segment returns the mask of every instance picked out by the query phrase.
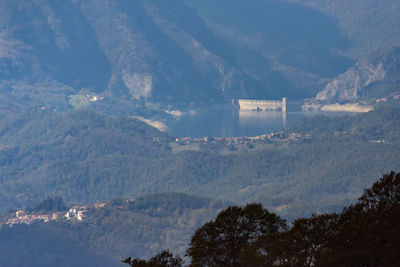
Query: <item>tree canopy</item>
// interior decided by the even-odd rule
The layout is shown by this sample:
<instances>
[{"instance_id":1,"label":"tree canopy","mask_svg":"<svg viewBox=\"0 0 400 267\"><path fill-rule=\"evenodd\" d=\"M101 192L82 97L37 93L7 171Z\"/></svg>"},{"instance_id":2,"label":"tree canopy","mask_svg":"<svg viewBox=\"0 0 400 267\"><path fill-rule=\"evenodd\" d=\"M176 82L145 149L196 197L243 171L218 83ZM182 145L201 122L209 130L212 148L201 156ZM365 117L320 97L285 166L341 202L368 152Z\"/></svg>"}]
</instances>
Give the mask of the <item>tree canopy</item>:
<instances>
[{"instance_id":1,"label":"tree canopy","mask_svg":"<svg viewBox=\"0 0 400 267\"><path fill-rule=\"evenodd\" d=\"M187 251L187 256L192 257L190 266L197 267L226 266L233 267L250 266L254 267L263 266L400 266L400 245L398 241L400 237L400 173L391 172L385 175L370 188L365 191L355 204L344 209L342 213L315 214L309 218L298 218L289 229L284 220L263 208L260 204L249 204L244 207L232 206L219 213L216 219L205 224L194 233Z\"/></svg>"},{"instance_id":2,"label":"tree canopy","mask_svg":"<svg viewBox=\"0 0 400 267\"><path fill-rule=\"evenodd\" d=\"M178 256L174 257L172 253L171 253L167 250L165 250L159 253L158 253L147 261L146 260L138 259L137 258L133 259L129 257L120 262L128 264L132 267L181 267L183 263L183 260Z\"/></svg>"},{"instance_id":3,"label":"tree canopy","mask_svg":"<svg viewBox=\"0 0 400 267\"><path fill-rule=\"evenodd\" d=\"M58 196L53 198L48 197L42 201L37 203L32 207L28 207L26 210L29 212L44 212L42 213L53 212L64 211L68 210L68 208L61 197Z\"/></svg>"}]
</instances>

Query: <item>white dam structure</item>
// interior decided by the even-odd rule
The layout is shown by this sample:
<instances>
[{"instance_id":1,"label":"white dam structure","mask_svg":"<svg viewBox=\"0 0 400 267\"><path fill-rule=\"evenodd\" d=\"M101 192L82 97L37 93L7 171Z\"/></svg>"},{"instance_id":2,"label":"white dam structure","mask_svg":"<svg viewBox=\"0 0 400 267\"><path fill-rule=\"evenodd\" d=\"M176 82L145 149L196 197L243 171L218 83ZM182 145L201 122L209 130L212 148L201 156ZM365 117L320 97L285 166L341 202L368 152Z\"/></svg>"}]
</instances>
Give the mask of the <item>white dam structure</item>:
<instances>
[{"instance_id":1,"label":"white dam structure","mask_svg":"<svg viewBox=\"0 0 400 267\"><path fill-rule=\"evenodd\" d=\"M286 112L286 99L285 97L281 99L283 100L267 100L245 99L233 99L232 102L233 105L241 110L263 111L274 110L281 110L282 112Z\"/></svg>"}]
</instances>

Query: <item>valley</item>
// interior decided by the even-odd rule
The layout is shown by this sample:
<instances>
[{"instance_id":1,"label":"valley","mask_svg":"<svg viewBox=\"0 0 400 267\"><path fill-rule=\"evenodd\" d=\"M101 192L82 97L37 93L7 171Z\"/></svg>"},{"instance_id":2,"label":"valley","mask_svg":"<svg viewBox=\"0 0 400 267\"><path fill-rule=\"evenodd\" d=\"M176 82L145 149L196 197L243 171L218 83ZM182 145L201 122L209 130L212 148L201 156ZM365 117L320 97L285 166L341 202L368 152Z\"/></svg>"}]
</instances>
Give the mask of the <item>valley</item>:
<instances>
[{"instance_id":1,"label":"valley","mask_svg":"<svg viewBox=\"0 0 400 267\"><path fill-rule=\"evenodd\" d=\"M283 204L289 207L281 213L289 218L306 215L317 207L321 210L331 211L348 203L368 182L364 177L397 168L399 146L397 136L399 111L396 106L381 107L364 114L340 117L329 117L319 116L306 118L295 123L283 132L244 138L216 138L188 139L171 137L136 119L125 117L110 117L89 111L82 111L65 114L40 109L28 111L23 115L5 117L1 120L0 139L3 148L0 152L1 172L1 197L4 204L3 213L8 209L20 209L49 195L60 195L68 202L84 205L99 201L107 201L116 197L133 198L145 194L160 192L178 192L212 198L216 196L224 200L238 202L258 201L274 211ZM385 142L373 142L377 140L385 140ZM377 164L371 165L371 160Z\"/></svg>"},{"instance_id":2,"label":"valley","mask_svg":"<svg viewBox=\"0 0 400 267\"><path fill-rule=\"evenodd\" d=\"M362 230L375 231L364 210L380 213L383 208L387 221L374 227L389 237L387 243L394 252L398 204L398 186L390 189L397 193L393 206L366 206L361 211L357 210L372 191L363 191L384 174L394 177L400 166L400 2L396 0L232 0L228 2L211 0L1 0L0 9L0 266L108 266L120 266L123 259L148 258L165 249L188 259L186 255L191 236L203 225L209 225L224 209L240 211L245 204L260 203L249 207L264 208L287 223L280 233L264 237L292 249L290 253L311 252L302 258L311 266L317 259L320 248L337 248L336 244L313 241L300 248L295 246L321 236L304 236L304 231L317 227L317 232L336 231L332 240L364 248L362 237L370 238ZM271 251L282 258L271 261L271 265L296 266L297 256ZM259 261L266 255L249 246L239 256ZM266 239L259 239L256 245L267 252ZM397 214L386 217L389 208ZM390 263L391 256L380 250ZM350 218L355 225L345 223Z\"/></svg>"}]
</instances>

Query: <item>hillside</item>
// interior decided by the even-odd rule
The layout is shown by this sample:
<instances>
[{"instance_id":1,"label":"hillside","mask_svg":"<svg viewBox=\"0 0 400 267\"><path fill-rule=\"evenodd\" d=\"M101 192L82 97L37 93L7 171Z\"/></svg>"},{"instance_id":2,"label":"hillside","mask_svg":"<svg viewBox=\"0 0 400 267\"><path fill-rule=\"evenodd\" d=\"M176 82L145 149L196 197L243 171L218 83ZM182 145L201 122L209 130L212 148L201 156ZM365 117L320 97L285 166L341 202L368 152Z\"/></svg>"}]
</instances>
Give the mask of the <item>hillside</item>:
<instances>
[{"instance_id":1,"label":"hillside","mask_svg":"<svg viewBox=\"0 0 400 267\"><path fill-rule=\"evenodd\" d=\"M379 175L400 172L400 0L224 0L0 0L0 266L121 266L120 260L129 256L147 258L166 248L183 256L194 230L214 218L219 211L232 204L257 203L286 220L291 226L283 232L291 233L297 218L313 216L303 222L318 223L319 213L335 216L356 199ZM238 98L288 101L287 112L243 112L233 105ZM207 136L197 129L220 125L225 137ZM172 128L191 128L195 134L174 136L164 133ZM261 126L259 136L249 136L244 127ZM267 120L283 131L269 133L263 122ZM343 108L364 113L324 112ZM317 112L297 111L303 101L302 109L321 109ZM355 232L349 228L344 224L345 233ZM359 230L365 226L361 216ZM314 257L305 256L308 262ZM312 248L317 252L321 246Z\"/></svg>"},{"instance_id":2,"label":"hillside","mask_svg":"<svg viewBox=\"0 0 400 267\"><path fill-rule=\"evenodd\" d=\"M385 175L370 187L351 205L336 213L315 213L309 218L297 218L290 224L272 212L255 203L237 206L224 202L180 194L167 193L144 196L136 199L117 199L112 201L85 206L74 205L68 211L56 212L62 199L47 199L34 206L50 209L38 214L18 211L0 219L6 223L0 225L0 266L6 266L120 266L123 258L125 263L132 264L132 258L147 258L167 248L178 257L186 252L185 264L210 262L218 266L229 261L235 261L244 266L288 266L309 265L310 259L316 264L337 266L345 264L358 266L367 263L371 265L395 266L399 264L398 245L399 228L400 173L391 172ZM40 222L30 220L39 216L48 218ZM354 248L358 248L355 253L347 253ZM377 247L377 242L385 245ZM155 260L160 263L160 257Z\"/></svg>"},{"instance_id":3,"label":"hillside","mask_svg":"<svg viewBox=\"0 0 400 267\"><path fill-rule=\"evenodd\" d=\"M236 0L231 2L166 0L148 1L92 0L74 1L16 1L7 0L0 4L0 111L10 112L28 107L43 107L64 111L83 106L93 108L109 114L123 114L169 107L182 108L228 102L231 98L280 98L285 96L295 100L313 97L337 76L344 73L357 62L369 61L382 51L386 51L400 45L399 18L399 4L394 0L385 3L373 0L363 2L334 0L319 1L307 0L253 0L244 2ZM79 105L71 101L71 97L80 99Z\"/></svg>"},{"instance_id":4,"label":"hillside","mask_svg":"<svg viewBox=\"0 0 400 267\"><path fill-rule=\"evenodd\" d=\"M177 144L174 140L141 122L125 117L109 117L84 110L65 115L46 110L34 110L18 116L9 116L0 121L0 163L2 212L12 209L20 209L48 196L61 196L69 203L85 204L117 198L131 198L150 193L163 192L179 192L213 198L218 198L238 202L259 201L272 210L277 210L287 218L307 215L314 210L329 211L338 210L356 197L365 186L371 182L368 178L399 168L399 146L398 139L400 110L395 106L389 106L365 114L333 119L322 117L310 118L291 129L286 134L310 134L311 138L295 140L285 139L251 145L232 144L218 145L215 141L205 142L196 147Z\"/></svg>"},{"instance_id":5,"label":"hillside","mask_svg":"<svg viewBox=\"0 0 400 267\"><path fill-rule=\"evenodd\" d=\"M134 112L145 103L160 106L186 107L196 105L207 105L226 102L233 98L279 98L286 96L292 99L301 99L314 96L333 78L344 72L356 62L376 53L399 45L398 20L398 4L395 0L383 3L371 0L358 5L355 1L314 1L252 0L245 3L236 0L229 4L212 1L184 1L178 0L156 1L70 1L16 1L7 0L0 3L0 110L20 109L29 106L42 106L63 111L77 107L69 100L71 96L79 96L85 105L110 113ZM96 101L89 101L94 96L98 97Z\"/></svg>"},{"instance_id":6,"label":"hillside","mask_svg":"<svg viewBox=\"0 0 400 267\"><path fill-rule=\"evenodd\" d=\"M369 59L357 62L354 66L350 67L345 73L339 75L325 86L311 101L315 104L352 103L361 102L365 104L375 104L381 102L385 102L389 99L397 99L400 95L400 79L399 75L400 71L400 47L395 47L390 49L381 51L373 55Z\"/></svg>"},{"instance_id":7,"label":"hillside","mask_svg":"<svg viewBox=\"0 0 400 267\"><path fill-rule=\"evenodd\" d=\"M19 115L11 115L1 120L0 127L0 140L1 184L0 195L4 202L3 211L15 206L17 202L28 204L50 195L61 193L65 200L84 202L102 199L108 194L108 199L117 197L123 188L126 177L120 172L128 167L122 159L129 159L137 164L145 160L153 160L166 155L167 145L171 138L142 122L129 117L121 117L113 118L89 111L79 111L64 115L45 109L31 109ZM106 181L101 181L102 177L106 177L112 183L118 182L119 186L108 187Z\"/></svg>"},{"instance_id":8,"label":"hillside","mask_svg":"<svg viewBox=\"0 0 400 267\"><path fill-rule=\"evenodd\" d=\"M332 17L336 22L341 33L352 41L352 47L349 51L349 55L354 58L363 59L371 57L383 50L387 50L400 45L400 30L398 26L400 23L400 18L398 15L400 12L400 3L395 0L380 1L372 0L359 1L357 0L281 0L303 5L319 11Z\"/></svg>"},{"instance_id":9,"label":"hillside","mask_svg":"<svg viewBox=\"0 0 400 267\"><path fill-rule=\"evenodd\" d=\"M11 229L7 224L0 227L0 266L20 266L24 264L32 266L120 266L119 261L129 255L148 257L168 246L175 253L183 255L186 247L194 230L215 216L222 209L230 203L180 194L169 194L165 193L140 197L136 199L123 200L121 199L106 203L100 203L82 208L87 210L84 220L61 218L47 222L37 222L29 225L23 224L14 224Z\"/></svg>"}]
</instances>

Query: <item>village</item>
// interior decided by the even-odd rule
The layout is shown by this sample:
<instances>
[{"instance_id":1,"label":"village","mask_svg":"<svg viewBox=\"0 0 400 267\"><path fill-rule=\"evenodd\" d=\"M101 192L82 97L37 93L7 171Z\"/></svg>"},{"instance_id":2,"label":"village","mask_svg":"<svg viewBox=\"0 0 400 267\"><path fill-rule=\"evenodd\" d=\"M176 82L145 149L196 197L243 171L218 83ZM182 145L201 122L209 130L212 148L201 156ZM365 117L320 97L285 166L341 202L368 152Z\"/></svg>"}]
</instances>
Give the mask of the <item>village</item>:
<instances>
[{"instance_id":1,"label":"village","mask_svg":"<svg viewBox=\"0 0 400 267\"><path fill-rule=\"evenodd\" d=\"M311 134L291 133L286 133L282 131L266 134L250 137L246 136L240 137L230 137L222 138L212 137L192 138L190 137L176 138L175 142L180 145L197 144L213 144L230 145L247 144L268 143L281 142L298 141L306 139L310 139L312 138Z\"/></svg>"},{"instance_id":2,"label":"village","mask_svg":"<svg viewBox=\"0 0 400 267\"><path fill-rule=\"evenodd\" d=\"M19 224L25 224L29 225L33 223L39 222L60 221L64 220L65 221L74 221L81 222L86 220L89 216L89 210L88 206L83 206L75 205L66 211L53 212L45 214L41 213L29 213L23 210L19 210L14 213L11 218L10 218L4 223L10 227ZM102 203L95 203L92 207L96 209L105 207L108 204L104 202Z\"/></svg>"}]
</instances>

